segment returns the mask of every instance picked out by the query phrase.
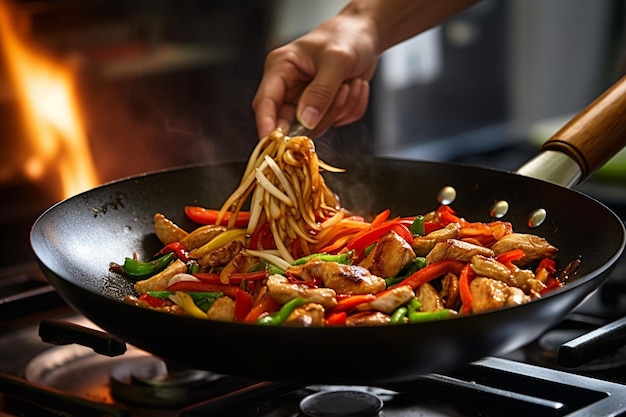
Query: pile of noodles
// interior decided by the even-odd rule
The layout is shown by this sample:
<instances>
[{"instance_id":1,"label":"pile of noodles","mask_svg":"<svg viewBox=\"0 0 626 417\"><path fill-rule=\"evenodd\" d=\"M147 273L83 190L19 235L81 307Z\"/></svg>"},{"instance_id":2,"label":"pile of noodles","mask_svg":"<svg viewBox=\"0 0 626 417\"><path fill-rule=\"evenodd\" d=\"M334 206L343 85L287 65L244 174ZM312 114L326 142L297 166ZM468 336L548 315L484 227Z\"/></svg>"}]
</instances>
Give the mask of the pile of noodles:
<instances>
[{"instance_id":1,"label":"pile of noodles","mask_svg":"<svg viewBox=\"0 0 626 417\"><path fill-rule=\"evenodd\" d=\"M363 219L352 216L341 208L337 197L327 186L321 174L322 171L343 172L343 170L330 166L318 159L313 141L305 136L288 137L279 128L258 142L249 159L240 184L221 207L217 221L218 225L227 213L235 214L239 212L247 201L250 201L250 219L245 232L249 239L259 228L269 227L279 256L289 263L299 257L334 247L339 247L358 232L369 226ZM233 228L236 215L230 215L228 228Z\"/></svg>"}]
</instances>

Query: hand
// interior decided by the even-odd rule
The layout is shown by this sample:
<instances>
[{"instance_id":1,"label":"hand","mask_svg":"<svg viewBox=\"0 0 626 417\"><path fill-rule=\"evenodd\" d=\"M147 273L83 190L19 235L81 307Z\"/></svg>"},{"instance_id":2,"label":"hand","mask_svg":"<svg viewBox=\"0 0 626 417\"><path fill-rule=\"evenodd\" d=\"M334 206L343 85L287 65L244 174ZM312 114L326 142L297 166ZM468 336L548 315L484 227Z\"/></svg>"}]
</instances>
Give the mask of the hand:
<instances>
[{"instance_id":1,"label":"hand","mask_svg":"<svg viewBox=\"0 0 626 417\"><path fill-rule=\"evenodd\" d=\"M332 126L339 126L354 122L362 117L366 111L369 97L369 81L373 74L377 60L376 43L373 30L366 20L348 16L338 15L325 22L315 29L298 39L269 53L266 60L264 74L253 101L259 137L264 137L277 127L287 131L295 119L316 135L320 135Z\"/></svg>"}]
</instances>

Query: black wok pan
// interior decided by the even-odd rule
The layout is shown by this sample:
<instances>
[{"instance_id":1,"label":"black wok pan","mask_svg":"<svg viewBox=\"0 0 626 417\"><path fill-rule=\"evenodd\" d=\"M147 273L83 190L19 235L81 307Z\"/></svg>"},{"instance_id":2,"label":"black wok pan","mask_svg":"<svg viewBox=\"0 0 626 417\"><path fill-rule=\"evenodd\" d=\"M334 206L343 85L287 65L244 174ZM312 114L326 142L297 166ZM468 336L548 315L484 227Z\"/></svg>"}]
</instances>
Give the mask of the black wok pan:
<instances>
[{"instance_id":1,"label":"black wok pan","mask_svg":"<svg viewBox=\"0 0 626 417\"><path fill-rule=\"evenodd\" d=\"M329 163L346 168L348 172L326 176L328 184L341 196L343 206L365 214L375 213L389 207L395 215L411 215L436 209L438 192L445 186L454 186L458 195L452 206L467 219L490 222L490 210L495 201L508 201L509 210L502 220L510 221L518 232L542 235L561 250L556 264L560 268L578 257L582 261L577 278L543 298L518 307L443 321L396 326L349 328L286 328L211 321L165 314L122 303L122 296L133 291L131 282L108 271L110 261L119 262L134 252L146 259L161 247L152 230L152 216L158 211L190 230L195 226L184 218L183 205L199 205L218 208L239 182L244 163L227 163L181 168L134 177L105 185L65 200L46 211L32 227L31 244L45 274L65 300L100 327L131 344L167 359L190 367L269 380L335 383L368 383L408 379L427 372L447 370L488 355L502 354L528 343L559 321L601 284L624 249L625 233L623 224L609 209L587 196L551 182L507 172L455 164L369 158L337 157L325 158ZM625 82L621 82L545 145L550 148L564 147L583 163L581 169L561 152L549 151L557 157L546 160L545 152L521 170L527 175L544 177L568 185L585 178L625 144ZM548 215L539 227L529 228L529 214L542 207ZM596 138L603 146L587 146ZM610 152L597 152L600 147Z\"/></svg>"}]
</instances>

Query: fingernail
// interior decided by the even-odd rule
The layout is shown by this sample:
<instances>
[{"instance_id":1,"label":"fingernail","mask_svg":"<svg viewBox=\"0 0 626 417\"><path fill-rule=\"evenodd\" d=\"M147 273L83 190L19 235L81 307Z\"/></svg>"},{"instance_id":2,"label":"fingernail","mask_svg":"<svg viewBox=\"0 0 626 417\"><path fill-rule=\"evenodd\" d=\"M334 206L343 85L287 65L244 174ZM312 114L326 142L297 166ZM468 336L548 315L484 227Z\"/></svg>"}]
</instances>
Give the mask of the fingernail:
<instances>
[{"instance_id":1,"label":"fingernail","mask_svg":"<svg viewBox=\"0 0 626 417\"><path fill-rule=\"evenodd\" d=\"M311 129L315 128L318 122L320 112L316 109L312 107L308 106L303 109L303 110L299 118L300 123L307 129Z\"/></svg>"}]
</instances>

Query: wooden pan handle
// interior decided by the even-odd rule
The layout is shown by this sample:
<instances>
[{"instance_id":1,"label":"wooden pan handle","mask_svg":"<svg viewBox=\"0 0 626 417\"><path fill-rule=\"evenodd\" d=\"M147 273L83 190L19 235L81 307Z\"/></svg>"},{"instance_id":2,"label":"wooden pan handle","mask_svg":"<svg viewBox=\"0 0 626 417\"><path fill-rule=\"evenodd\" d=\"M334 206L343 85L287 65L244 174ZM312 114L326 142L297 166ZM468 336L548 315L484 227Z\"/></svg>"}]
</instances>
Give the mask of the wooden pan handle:
<instances>
[{"instance_id":1,"label":"wooden pan handle","mask_svg":"<svg viewBox=\"0 0 626 417\"><path fill-rule=\"evenodd\" d=\"M626 75L599 97L544 143L541 150L552 150L565 153L579 164L582 172L581 182L588 177L607 162L613 156L626 146Z\"/></svg>"}]
</instances>

